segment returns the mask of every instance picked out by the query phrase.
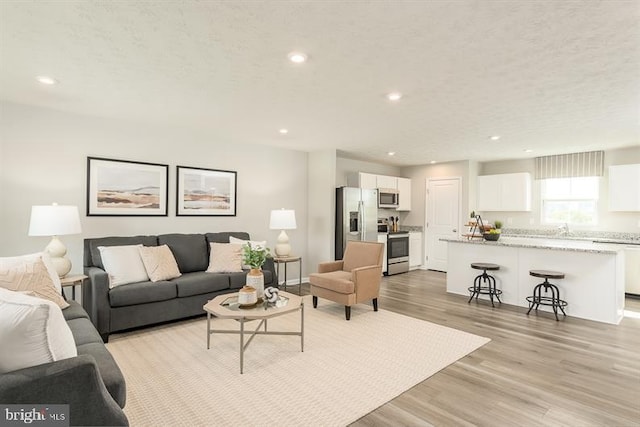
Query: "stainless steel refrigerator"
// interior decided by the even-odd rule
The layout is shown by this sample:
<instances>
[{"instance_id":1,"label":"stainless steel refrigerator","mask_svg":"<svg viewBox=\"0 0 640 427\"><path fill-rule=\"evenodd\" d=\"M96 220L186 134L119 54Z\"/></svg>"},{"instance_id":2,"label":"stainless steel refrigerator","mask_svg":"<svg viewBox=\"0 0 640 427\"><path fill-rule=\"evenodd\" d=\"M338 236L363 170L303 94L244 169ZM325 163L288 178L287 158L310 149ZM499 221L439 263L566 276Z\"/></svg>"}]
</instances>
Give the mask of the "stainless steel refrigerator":
<instances>
[{"instance_id":1,"label":"stainless steel refrigerator","mask_svg":"<svg viewBox=\"0 0 640 427\"><path fill-rule=\"evenodd\" d=\"M340 261L343 257L345 248L348 241L371 241L376 242L378 233L377 226L377 204L378 190L372 189L365 189L345 187L340 187L336 189L336 227L335 250L335 259Z\"/></svg>"}]
</instances>

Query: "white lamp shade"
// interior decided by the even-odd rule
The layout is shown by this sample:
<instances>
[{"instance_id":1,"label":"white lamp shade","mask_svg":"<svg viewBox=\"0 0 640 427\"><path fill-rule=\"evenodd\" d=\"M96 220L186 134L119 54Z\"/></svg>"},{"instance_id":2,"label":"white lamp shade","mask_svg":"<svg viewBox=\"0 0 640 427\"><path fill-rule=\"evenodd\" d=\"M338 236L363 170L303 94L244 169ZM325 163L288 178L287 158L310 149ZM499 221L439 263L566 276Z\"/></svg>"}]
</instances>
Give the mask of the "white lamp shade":
<instances>
[{"instance_id":1,"label":"white lamp shade","mask_svg":"<svg viewBox=\"0 0 640 427\"><path fill-rule=\"evenodd\" d=\"M77 206L63 206L55 204L43 206L32 206L29 232L29 236L55 236L77 234L81 234L81 225Z\"/></svg>"},{"instance_id":2,"label":"white lamp shade","mask_svg":"<svg viewBox=\"0 0 640 427\"><path fill-rule=\"evenodd\" d=\"M272 210L270 217L270 229L281 230L297 229L295 214L294 210L279 209L281 210Z\"/></svg>"}]
</instances>

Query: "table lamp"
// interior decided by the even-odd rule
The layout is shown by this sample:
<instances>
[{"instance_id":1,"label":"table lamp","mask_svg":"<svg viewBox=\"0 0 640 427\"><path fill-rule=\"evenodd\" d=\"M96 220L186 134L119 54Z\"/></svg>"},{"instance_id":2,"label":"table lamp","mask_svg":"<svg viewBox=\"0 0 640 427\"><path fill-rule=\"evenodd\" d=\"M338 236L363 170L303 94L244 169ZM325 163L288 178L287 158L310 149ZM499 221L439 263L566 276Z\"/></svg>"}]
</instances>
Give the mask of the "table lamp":
<instances>
[{"instance_id":1,"label":"table lamp","mask_svg":"<svg viewBox=\"0 0 640 427\"><path fill-rule=\"evenodd\" d=\"M78 210L77 206L62 206L55 203L51 205L41 206L32 206L29 231L28 236L52 236L51 240L44 250L49 253L53 264L58 274L61 278L68 274L71 269L71 261L65 257L67 250L64 244L60 240L57 236L64 235L78 234L81 233L81 227Z\"/></svg>"},{"instance_id":2,"label":"table lamp","mask_svg":"<svg viewBox=\"0 0 640 427\"><path fill-rule=\"evenodd\" d=\"M279 209L281 210L272 210L270 217L270 229L277 230L282 230L278 237L275 252L277 256L285 257L291 255L291 247L289 243L289 237L284 230L297 229L296 223L295 212L294 210Z\"/></svg>"}]
</instances>

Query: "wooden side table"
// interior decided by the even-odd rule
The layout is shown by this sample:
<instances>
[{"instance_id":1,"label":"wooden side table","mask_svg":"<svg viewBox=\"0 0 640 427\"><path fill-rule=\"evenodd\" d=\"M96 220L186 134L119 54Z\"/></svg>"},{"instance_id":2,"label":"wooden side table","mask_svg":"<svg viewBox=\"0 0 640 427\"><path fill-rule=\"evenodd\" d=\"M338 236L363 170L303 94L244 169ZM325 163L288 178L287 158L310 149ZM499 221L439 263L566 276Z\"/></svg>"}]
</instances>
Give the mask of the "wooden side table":
<instances>
[{"instance_id":1,"label":"wooden side table","mask_svg":"<svg viewBox=\"0 0 640 427\"><path fill-rule=\"evenodd\" d=\"M280 275L280 264L284 264L284 278L283 285L286 292L287 282L287 263L298 262L299 264L299 285L298 283L299 291L299 295L301 295L302 275L302 256L274 256L273 259L277 266L277 272L278 278Z\"/></svg>"},{"instance_id":2,"label":"wooden side table","mask_svg":"<svg viewBox=\"0 0 640 427\"><path fill-rule=\"evenodd\" d=\"M60 279L62 288L71 286L72 290L72 299L75 300L75 294L76 286L82 286L87 278L89 277L83 274L70 274Z\"/></svg>"}]
</instances>

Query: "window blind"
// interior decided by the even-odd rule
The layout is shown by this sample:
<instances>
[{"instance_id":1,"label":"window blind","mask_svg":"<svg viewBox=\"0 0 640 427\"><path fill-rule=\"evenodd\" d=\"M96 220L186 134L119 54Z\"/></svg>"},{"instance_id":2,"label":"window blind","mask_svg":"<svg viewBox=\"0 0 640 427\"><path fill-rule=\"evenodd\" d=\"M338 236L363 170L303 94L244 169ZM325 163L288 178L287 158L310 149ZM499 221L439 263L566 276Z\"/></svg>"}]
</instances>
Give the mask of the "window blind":
<instances>
[{"instance_id":1,"label":"window blind","mask_svg":"<svg viewBox=\"0 0 640 427\"><path fill-rule=\"evenodd\" d=\"M579 177L602 176L604 171L604 151L593 151L589 152L585 152L538 157L535 158L535 168L534 179L540 179L556 178Z\"/></svg>"}]
</instances>

